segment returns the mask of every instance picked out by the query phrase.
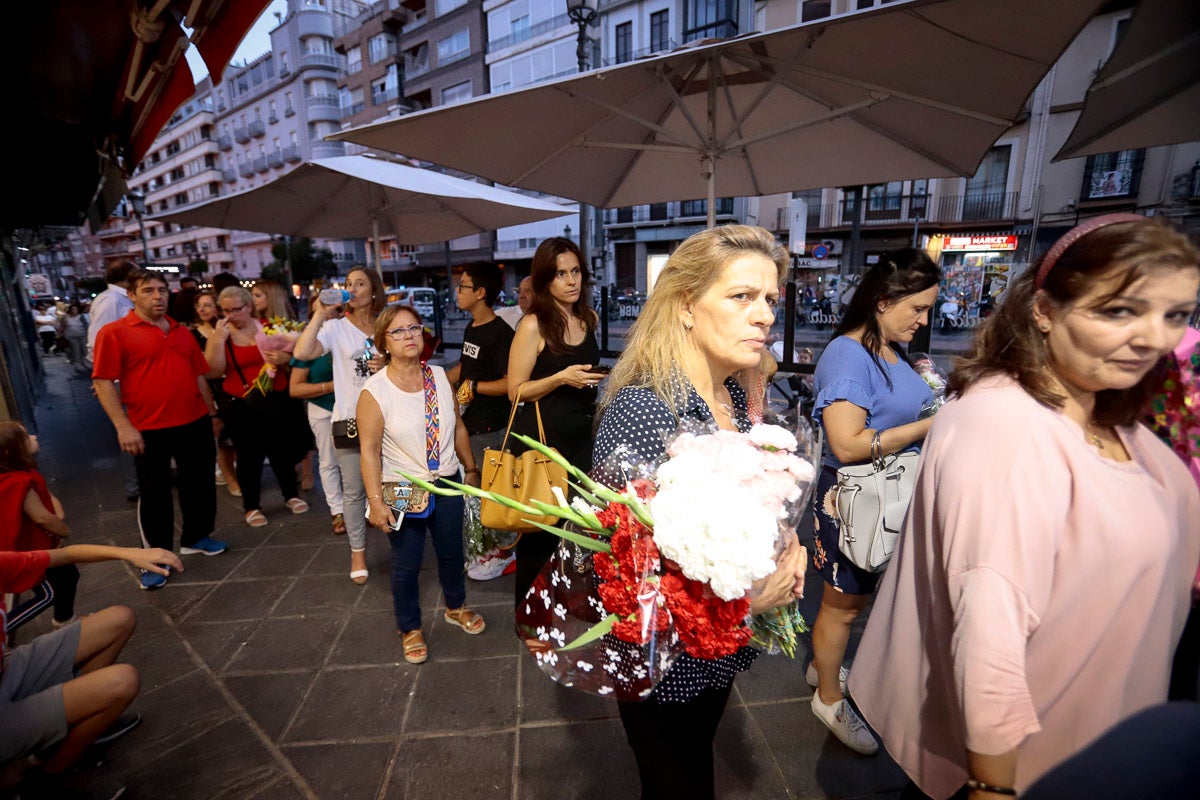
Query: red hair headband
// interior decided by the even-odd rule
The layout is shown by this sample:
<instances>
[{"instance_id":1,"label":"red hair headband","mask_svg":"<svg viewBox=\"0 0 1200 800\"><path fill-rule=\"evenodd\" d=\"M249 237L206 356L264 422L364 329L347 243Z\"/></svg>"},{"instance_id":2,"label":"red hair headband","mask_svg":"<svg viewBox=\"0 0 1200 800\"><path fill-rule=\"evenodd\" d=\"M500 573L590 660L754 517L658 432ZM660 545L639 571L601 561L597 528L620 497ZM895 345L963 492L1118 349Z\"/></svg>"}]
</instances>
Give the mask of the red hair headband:
<instances>
[{"instance_id":1,"label":"red hair headband","mask_svg":"<svg viewBox=\"0 0 1200 800\"><path fill-rule=\"evenodd\" d=\"M1126 222L1143 221L1146 217L1131 213L1113 213L1089 219L1073 228L1056 241L1046 255L1040 267L1035 280L1035 289L1041 289L1049 272L1067 249L1084 236L1098 229L1109 225Z\"/></svg>"}]
</instances>

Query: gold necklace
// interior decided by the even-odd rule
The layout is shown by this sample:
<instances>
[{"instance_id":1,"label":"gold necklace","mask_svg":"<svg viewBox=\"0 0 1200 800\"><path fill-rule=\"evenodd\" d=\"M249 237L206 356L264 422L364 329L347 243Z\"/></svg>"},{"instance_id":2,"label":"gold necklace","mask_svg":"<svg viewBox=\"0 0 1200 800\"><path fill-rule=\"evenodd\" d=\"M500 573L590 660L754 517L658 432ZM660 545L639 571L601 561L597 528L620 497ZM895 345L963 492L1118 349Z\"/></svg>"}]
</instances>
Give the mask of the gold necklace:
<instances>
[{"instance_id":1,"label":"gold necklace","mask_svg":"<svg viewBox=\"0 0 1200 800\"><path fill-rule=\"evenodd\" d=\"M1092 428L1090 421L1086 421L1085 424L1085 434L1089 443L1102 452L1105 448L1105 444L1103 439Z\"/></svg>"}]
</instances>

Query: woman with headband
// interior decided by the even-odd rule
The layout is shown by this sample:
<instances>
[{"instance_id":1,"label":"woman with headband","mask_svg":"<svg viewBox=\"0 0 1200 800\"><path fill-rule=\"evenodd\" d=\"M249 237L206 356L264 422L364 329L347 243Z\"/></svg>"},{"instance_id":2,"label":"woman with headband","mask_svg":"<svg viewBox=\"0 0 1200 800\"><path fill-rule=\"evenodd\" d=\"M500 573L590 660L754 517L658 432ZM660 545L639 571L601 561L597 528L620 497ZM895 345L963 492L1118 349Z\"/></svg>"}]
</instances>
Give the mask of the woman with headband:
<instances>
[{"instance_id":1,"label":"woman with headband","mask_svg":"<svg viewBox=\"0 0 1200 800\"><path fill-rule=\"evenodd\" d=\"M1156 367L1182 338L1200 289L1200 250L1164 221L1116 213L1086 221L1056 242L1037 267L1018 278L950 378L951 399L939 413L925 442L917 484L901 538L882 583L849 678L850 695L912 782L901 798L1009 798L1122 720L1166 699L1171 659L1189 607L1189 589L1200 555L1200 495L1181 461L1138 420L1156 383Z\"/></svg>"}]
</instances>

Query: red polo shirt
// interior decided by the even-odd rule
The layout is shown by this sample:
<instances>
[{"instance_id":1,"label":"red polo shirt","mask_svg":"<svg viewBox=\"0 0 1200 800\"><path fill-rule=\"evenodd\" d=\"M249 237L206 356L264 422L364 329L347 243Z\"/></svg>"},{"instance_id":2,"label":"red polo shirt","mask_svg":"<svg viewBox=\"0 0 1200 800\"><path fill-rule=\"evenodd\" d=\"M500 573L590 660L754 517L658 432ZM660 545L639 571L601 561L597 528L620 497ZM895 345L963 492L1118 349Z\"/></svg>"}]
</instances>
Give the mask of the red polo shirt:
<instances>
[{"instance_id":1,"label":"red polo shirt","mask_svg":"<svg viewBox=\"0 0 1200 800\"><path fill-rule=\"evenodd\" d=\"M184 327L167 317L169 328L165 333L157 326L143 320L132 309L125 317L106 325L100 331L95 342L93 378L119 381L121 396L131 423L139 430L154 430L188 424L209 413L200 392L196 376L207 374L209 368L192 334Z\"/></svg>"}]
</instances>

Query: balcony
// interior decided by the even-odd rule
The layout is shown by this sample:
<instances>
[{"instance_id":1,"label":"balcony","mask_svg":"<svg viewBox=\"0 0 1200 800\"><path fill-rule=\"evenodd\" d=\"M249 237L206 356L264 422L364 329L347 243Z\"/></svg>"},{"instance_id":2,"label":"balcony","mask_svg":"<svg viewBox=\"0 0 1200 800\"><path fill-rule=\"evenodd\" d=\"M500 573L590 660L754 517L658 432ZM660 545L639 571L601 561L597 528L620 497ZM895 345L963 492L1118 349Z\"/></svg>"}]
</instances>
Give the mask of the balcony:
<instances>
[{"instance_id":1,"label":"balcony","mask_svg":"<svg viewBox=\"0 0 1200 800\"><path fill-rule=\"evenodd\" d=\"M252 177L255 174L251 162L247 161L238 165L238 170L241 177L246 178Z\"/></svg>"},{"instance_id":2,"label":"balcony","mask_svg":"<svg viewBox=\"0 0 1200 800\"><path fill-rule=\"evenodd\" d=\"M290 105L285 108L283 113L285 117L289 117L294 115L296 110Z\"/></svg>"},{"instance_id":3,"label":"balcony","mask_svg":"<svg viewBox=\"0 0 1200 800\"><path fill-rule=\"evenodd\" d=\"M266 172L269 169L266 156L261 156L254 158L252 162L254 171L260 173Z\"/></svg>"},{"instance_id":4,"label":"balcony","mask_svg":"<svg viewBox=\"0 0 1200 800\"><path fill-rule=\"evenodd\" d=\"M260 120L256 120L249 123L248 130L251 137L258 138L265 136L265 124Z\"/></svg>"},{"instance_id":5,"label":"balcony","mask_svg":"<svg viewBox=\"0 0 1200 800\"><path fill-rule=\"evenodd\" d=\"M491 53L514 45L546 32L551 31L571 23L568 14L562 14L553 18L522 29L501 38L487 42L487 52Z\"/></svg>"},{"instance_id":6,"label":"balcony","mask_svg":"<svg viewBox=\"0 0 1200 800\"><path fill-rule=\"evenodd\" d=\"M231 183L237 181L237 171L231 168L226 168L221 171L224 182Z\"/></svg>"},{"instance_id":7,"label":"balcony","mask_svg":"<svg viewBox=\"0 0 1200 800\"><path fill-rule=\"evenodd\" d=\"M234 130L234 140L241 145L250 141L250 136L247 127L236 127Z\"/></svg>"},{"instance_id":8,"label":"balcony","mask_svg":"<svg viewBox=\"0 0 1200 800\"><path fill-rule=\"evenodd\" d=\"M909 225L918 219L923 223L990 222L1010 221L1016 219L1020 195L1018 191L1003 193L974 193L963 195L935 197L927 195L889 195L861 200L860 224L866 226ZM855 200L851 199L823 205L809 205L809 230L851 226L854 220Z\"/></svg>"},{"instance_id":9,"label":"balcony","mask_svg":"<svg viewBox=\"0 0 1200 800\"><path fill-rule=\"evenodd\" d=\"M317 107L329 107L340 108L340 101L337 95L328 94L309 95L306 99L307 104L310 108Z\"/></svg>"},{"instance_id":10,"label":"balcony","mask_svg":"<svg viewBox=\"0 0 1200 800\"><path fill-rule=\"evenodd\" d=\"M334 55L315 53L306 53L301 56L301 67L312 66L336 69L340 66L338 57Z\"/></svg>"},{"instance_id":11,"label":"balcony","mask_svg":"<svg viewBox=\"0 0 1200 800\"><path fill-rule=\"evenodd\" d=\"M283 149L282 153L284 160L290 163L298 162L301 160L301 156L298 145L294 144Z\"/></svg>"},{"instance_id":12,"label":"balcony","mask_svg":"<svg viewBox=\"0 0 1200 800\"><path fill-rule=\"evenodd\" d=\"M341 113L343 117L351 116L360 113L365 110L365 102L360 102L349 106L345 105L340 106Z\"/></svg>"},{"instance_id":13,"label":"balcony","mask_svg":"<svg viewBox=\"0 0 1200 800\"><path fill-rule=\"evenodd\" d=\"M232 150L232 137L225 135L223 135L218 137L217 141L219 150L224 151Z\"/></svg>"},{"instance_id":14,"label":"balcony","mask_svg":"<svg viewBox=\"0 0 1200 800\"><path fill-rule=\"evenodd\" d=\"M267 155L267 163L270 168L278 168L283 166L283 155L281 150L277 150Z\"/></svg>"},{"instance_id":15,"label":"balcony","mask_svg":"<svg viewBox=\"0 0 1200 800\"><path fill-rule=\"evenodd\" d=\"M398 89L391 89L381 92L372 92L372 104L375 106L387 106L399 100L400 96Z\"/></svg>"},{"instance_id":16,"label":"balcony","mask_svg":"<svg viewBox=\"0 0 1200 800\"><path fill-rule=\"evenodd\" d=\"M631 53L626 57L619 58L614 56L609 58L603 59L603 66L611 66L638 60L669 52L675 49L679 46L673 39L669 39L658 44Z\"/></svg>"},{"instance_id":17,"label":"balcony","mask_svg":"<svg viewBox=\"0 0 1200 800\"><path fill-rule=\"evenodd\" d=\"M385 40L372 47L369 46L368 53L368 62L372 65L377 64L389 58L398 55L399 51L398 42L390 40Z\"/></svg>"},{"instance_id":18,"label":"balcony","mask_svg":"<svg viewBox=\"0 0 1200 800\"><path fill-rule=\"evenodd\" d=\"M311 156L315 159L341 156L345 155L344 149L341 142L328 142L321 140L313 140L311 143Z\"/></svg>"},{"instance_id":19,"label":"balcony","mask_svg":"<svg viewBox=\"0 0 1200 800\"><path fill-rule=\"evenodd\" d=\"M274 125L278 123L279 119L275 113L271 113L268 119L268 124Z\"/></svg>"}]
</instances>

